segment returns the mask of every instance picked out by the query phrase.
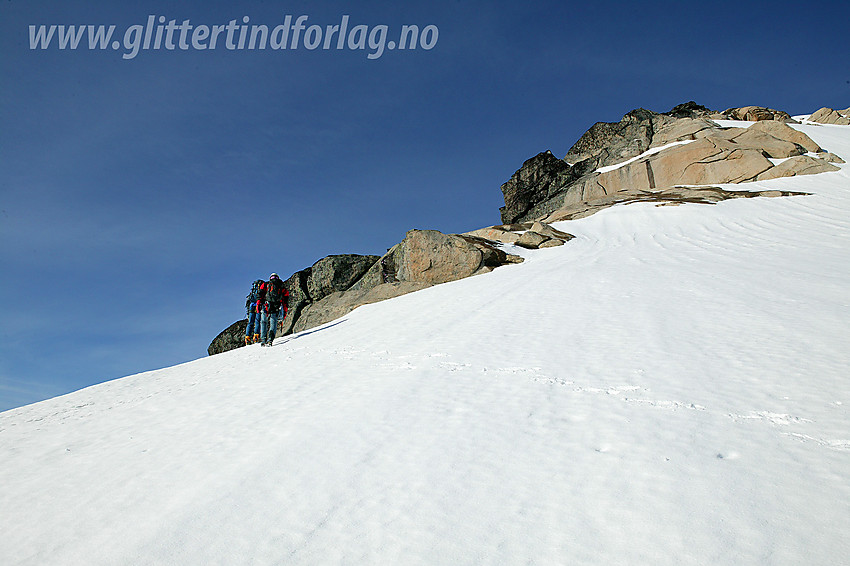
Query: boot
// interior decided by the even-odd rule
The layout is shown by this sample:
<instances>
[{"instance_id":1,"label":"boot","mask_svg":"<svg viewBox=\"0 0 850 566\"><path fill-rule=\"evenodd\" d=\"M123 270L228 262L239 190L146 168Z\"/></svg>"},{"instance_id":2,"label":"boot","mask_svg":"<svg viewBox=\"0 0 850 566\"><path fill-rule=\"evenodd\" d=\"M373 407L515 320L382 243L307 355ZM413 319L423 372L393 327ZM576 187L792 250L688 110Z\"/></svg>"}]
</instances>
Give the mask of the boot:
<instances>
[{"instance_id":1,"label":"boot","mask_svg":"<svg viewBox=\"0 0 850 566\"><path fill-rule=\"evenodd\" d=\"M260 339L260 335L258 334L254 334L253 337L253 343L257 343L261 341Z\"/></svg>"},{"instance_id":2,"label":"boot","mask_svg":"<svg viewBox=\"0 0 850 566\"><path fill-rule=\"evenodd\" d=\"M245 344L246 346L251 344L252 342L250 337L246 335L245 338Z\"/></svg>"}]
</instances>

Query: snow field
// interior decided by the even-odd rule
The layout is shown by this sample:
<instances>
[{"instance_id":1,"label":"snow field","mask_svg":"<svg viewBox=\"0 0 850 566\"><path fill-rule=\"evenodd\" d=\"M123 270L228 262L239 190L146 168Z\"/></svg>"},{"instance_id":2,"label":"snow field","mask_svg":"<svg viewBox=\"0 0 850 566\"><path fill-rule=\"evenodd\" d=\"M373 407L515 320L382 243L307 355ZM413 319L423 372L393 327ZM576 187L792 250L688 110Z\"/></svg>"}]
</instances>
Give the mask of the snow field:
<instances>
[{"instance_id":1,"label":"snow field","mask_svg":"<svg viewBox=\"0 0 850 566\"><path fill-rule=\"evenodd\" d=\"M4 564L780 564L839 564L847 559L850 522L850 328L850 168L840 172L755 183L759 188L814 192L814 196L731 200L712 206L657 207L645 202L617 207L555 227L578 236L563 247L532 251L511 249L527 258L525 263L365 307L322 327L277 340L273 348L248 347L163 370L132 376L0 414L0 558ZM795 125L828 150L850 160L850 127Z\"/></svg>"}]
</instances>

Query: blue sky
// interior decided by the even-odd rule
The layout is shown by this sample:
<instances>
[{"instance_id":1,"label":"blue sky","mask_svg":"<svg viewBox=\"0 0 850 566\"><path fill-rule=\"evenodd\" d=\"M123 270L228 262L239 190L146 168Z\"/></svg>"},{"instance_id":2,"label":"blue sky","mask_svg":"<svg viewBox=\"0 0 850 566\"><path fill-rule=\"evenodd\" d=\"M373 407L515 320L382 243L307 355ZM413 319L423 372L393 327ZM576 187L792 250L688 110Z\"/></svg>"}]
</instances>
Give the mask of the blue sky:
<instances>
[{"instance_id":1,"label":"blue sky","mask_svg":"<svg viewBox=\"0 0 850 566\"><path fill-rule=\"evenodd\" d=\"M846 2L800 3L471 2L53 2L4 0L0 5L0 304L0 411L119 377L203 357L214 335L240 317L250 282L275 270L284 277L331 253L380 254L415 227L457 232L499 223L500 186L527 158L548 149L561 156L594 121L615 121L634 107L663 111L690 99L715 109L757 104L805 114L822 106L847 107L850 101ZM387 51L370 61L367 50L226 50L143 50L127 61L120 50L30 49L28 25L115 25L119 40L129 26L146 24L149 15L210 26L249 16L251 24L280 25L286 15L308 15L307 25L336 26L346 14L352 25L388 26L387 39L396 38L402 25L436 26L440 35L432 49Z\"/></svg>"}]
</instances>

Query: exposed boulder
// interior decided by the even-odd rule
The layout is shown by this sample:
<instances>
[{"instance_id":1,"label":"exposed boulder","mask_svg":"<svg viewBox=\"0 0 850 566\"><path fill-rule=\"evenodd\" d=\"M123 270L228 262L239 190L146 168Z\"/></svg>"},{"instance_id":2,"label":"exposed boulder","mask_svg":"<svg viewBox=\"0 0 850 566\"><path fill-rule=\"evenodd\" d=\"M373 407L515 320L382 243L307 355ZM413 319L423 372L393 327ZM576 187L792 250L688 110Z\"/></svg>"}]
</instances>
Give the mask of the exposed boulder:
<instances>
[{"instance_id":1,"label":"exposed boulder","mask_svg":"<svg viewBox=\"0 0 850 566\"><path fill-rule=\"evenodd\" d=\"M783 177L787 177L799 175L804 175L815 174L840 170L841 169L824 160L806 155L802 155L787 159L778 165L760 174L756 179L760 181Z\"/></svg>"},{"instance_id":2,"label":"exposed boulder","mask_svg":"<svg viewBox=\"0 0 850 566\"><path fill-rule=\"evenodd\" d=\"M520 238L520 233L509 230L504 226L494 226L465 233L466 235L475 236L497 242L511 244L515 243Z\"/></svg>"},{"instance_id":3,"label":"exposed boulder","mask_svg":"<svg viewBox=\"0 0 850 566\"><path fill-rule=\"evenodd\" d=\"M473 231L463 235L467 237L474 237L480 240L514 244L529 249L533 249L558 246L574 238L573 235L556 229L549 225L539 221L535 222L494 226ZM517 263L523 261L520 257L507 254L505 259L500 260L502 264L507 263Z\"/></svg>"},{"instance_id":4,"label":"exposed boulder","mask_svg":"<svg viewBox=\"0 0 850 566\"><path fill-rule=\"evenodd\" d=\"M519 246L530 249L537 249L540 245L550 239L530 229L522 234L516 243Z\"/></svg>"},{"instance_id":5,"label":"exposed boulder","mask_svg":"<svg viewBox=\"0 0 850 566\"><path fill-rule=\"evenodd\" d=\"M843 116L842 114L833 109L825 107L818 110L809 117L807 121L824 124L845 125L850 125L850 117Z\"/></svg>"},{"instance_id":6,"label":"exposed boulder","mask_svg":"<svg viewBox=\"0 0 850 566\"><path fill-rule=\"evenodd\" d=\"M483 255L480 249L460 236L444 234L434 230L409 230L393 257L396 267L397 278L402 281L413 281L434 284L447 282L471 276L483 265Z\"/></svg>"},{"instance_id":7,"label":"exposed boulder","mask_svg":"<svg viewBox=\"0 0 850 566\"><path fill-rule=\"evenodd\" d=\"M531 226L530 230L553 240L560 240L564 242L568 241L574 238L573 235L556 229L549 225L539 221L535 221Z\"/></svg>"},{"instance_id":8,"label":"exposed boulder","mask_svg":"<svg viewBox=\"0 0 850 566\"><path fill-rule=\"evenodd\" d=\"M208 354L213 355L234 349L240 347L245 346L245 334L247 327L247 319L242 319L233 323L229 327L218 334L208 347Z\"/></svg>"}]
</instances>

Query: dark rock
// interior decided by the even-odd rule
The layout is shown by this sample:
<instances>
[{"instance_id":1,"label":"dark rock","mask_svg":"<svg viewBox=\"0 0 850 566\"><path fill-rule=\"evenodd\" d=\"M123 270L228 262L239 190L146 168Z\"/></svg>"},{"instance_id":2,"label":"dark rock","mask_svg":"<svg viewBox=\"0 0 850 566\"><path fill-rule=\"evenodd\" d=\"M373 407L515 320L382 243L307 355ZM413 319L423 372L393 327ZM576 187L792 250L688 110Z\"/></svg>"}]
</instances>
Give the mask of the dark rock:
<instances>
[{"instance_id":1,"label":"dark rock","mask_svg":"<svg viewBox=\"0 0 850 566\"><path fill-rule=\"evenodd\" d=\"M301 315L303 310L311 303L311 299L309 291L309 282L312 271L312 267L295 272L284 282L285 286L289 292L288 307L288 311L282 323L279 335L282 336L292 333L295 323Z\"/></svg>"},{"instance_id":2,"label":"dark rock","mask_svg":"<svg viewBox=\"0 0 850 566\"><path fill-rule=\"evenodd\" d=\"M577 173L588 174L600 167L616 164L641 154L650 148L654 132L661 127L672 122L674 118L640 108L627 113L620 121L615 123L599 122L593 125L571 148L564 159L578 168Z\"/></svg>"},{"instance_id":3,"label":"dark rock","mask_svg":"<svg viewBox=\"0 0 850 566\"><path fill-rule=\"evenodd\" d=\"M363 255L345 254L328 256L316 262L312 267L308 282L308 290L310 299L315 302L334 292L346 290L362 277L370 267L380 260L380 256L370 255Z\"/></svg>"},{"instance_id":4,"label":"dark rock","mask_svg":"<svg viewBox=\"0 0 850 566\"><path fill-rule=\"evenodd\" d=\"M699 118L707 116L714 113L714 112L704 106L700 105L693 101L690 101L676 106L668 112L664 113L667 115L676 118Z\"/></svg>"},{"instance_id":5,"label":"dark rock","mask_svg":"<svg viewBox=\"0 0 850 566\"><path fill-rule=\"evenodd\" d=\"M294 332L298 321L306 307L318 301L335 292L344 291L350 287L373 265L381 258L373 255L341 254L327 256L321 259L308 268L299 271L292 275L285 283L290 294L289 303L289 311L283 321L280 335L286 335Z\"/></svg>"},{"instance_id":6,"label":"dark rock","mask_svg":"<svg viewBox=\"0 0 850 566\"><path fill-rule=\"evenodd\" d=\"M556 196L561 191L563 187L576 178L569 164L555 157L549 150L527 160L523 164L501 188L506 205L500 209L503 223L510 223L518 219L535 215L534 207Z\"/></svg>"},{"instance_id":7,"label":"dark rock","mask_svg":"<svg viewBox=\"0 0 850 566\"><path fill-rule=\"evenodd\" d=\"M528 160L502 187L506 205L500 209L503 224L532 221L546 216L563 205L567 193L571 190L580 192L598 168L622 162L638 155L649 149L655 131L675 121L675 118L643 109L637 109L627 113L618 123L597 122L572 147L563 160L558 160L549 152L542 153Z\"/></svg>"},{"instance_id":8,"label":"dark rock","mask_svg":"<svg viewBox=\"0 0 850 566\"><path fill-rule=\"evenodd\" d=\"M208 354L213 355L234 349L240 347L245 346L245 334L247 327L247 319L242 319L235 322L217 336L208 347Z\"/></svg>"}]
</instances>

